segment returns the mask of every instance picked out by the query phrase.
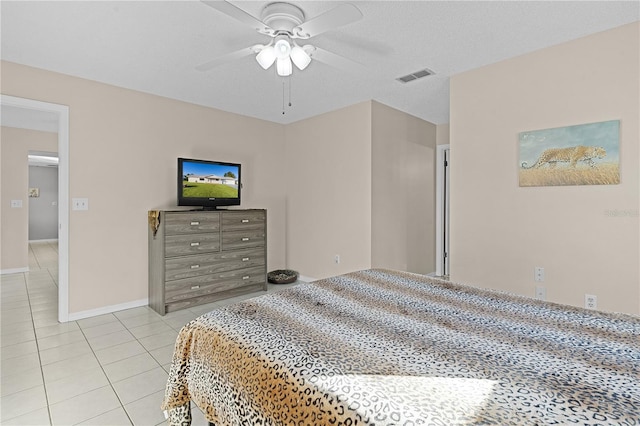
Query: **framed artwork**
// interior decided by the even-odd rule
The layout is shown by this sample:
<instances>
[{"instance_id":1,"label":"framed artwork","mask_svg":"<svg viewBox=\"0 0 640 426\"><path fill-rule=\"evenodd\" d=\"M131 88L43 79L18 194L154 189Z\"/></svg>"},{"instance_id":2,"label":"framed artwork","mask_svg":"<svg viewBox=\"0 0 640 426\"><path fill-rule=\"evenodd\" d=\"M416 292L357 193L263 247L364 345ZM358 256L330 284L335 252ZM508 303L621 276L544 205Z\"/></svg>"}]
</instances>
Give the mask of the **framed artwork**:
<instances>
[{"instance_id":1,"label":"framed artwork","mask_svg":"<svg viewBox=\"0 0 640 426\"><path fill-rule=\"evenodd\" d=\"M29 188L28 196L33 198L38 197L39 197L39 188Z\"/></svg>"},{"instance_id":2,"label":"framed artwork","mask_svg":"<svg viewBox=\"0 0 640 426\"><path fill-rule=\"evenodd\" d=\"M519 135L519 158L518 165L520 186L602 185L620 184L619 163L619 143L620 123L619 119L601 122L584 124L555 128L522 132Z\"/></svg>"}]
</instances>

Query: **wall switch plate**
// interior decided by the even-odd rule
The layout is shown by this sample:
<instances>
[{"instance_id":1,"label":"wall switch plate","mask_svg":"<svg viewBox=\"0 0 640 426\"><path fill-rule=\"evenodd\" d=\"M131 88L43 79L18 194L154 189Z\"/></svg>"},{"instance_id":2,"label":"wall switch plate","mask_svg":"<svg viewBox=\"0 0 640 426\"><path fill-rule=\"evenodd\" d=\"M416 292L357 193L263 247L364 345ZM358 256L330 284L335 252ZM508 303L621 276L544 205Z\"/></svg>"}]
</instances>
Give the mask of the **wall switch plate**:
<instances>
[{"instance_id":1,"label":"wall switch plate","mask_svg":"<svg viewBox=\"0 0 640 426\"><path fill-rule=\"evenodd\" d=\"M340 264L340 255L336 255L335 254L334 259L335 264Z\"/></svg>"},{"instance_id":2,"label":"wall switch plate","mask_svg":"<svg viewBox=\"0 0 640 426\"><path fill-rule=\"evenodd\" d=\"M22 208L22 200L11 200L11 208Z\"/></svg>"},{"instance_id":3,"label":"wall switch plate","mask_svg":"<svg viewBox=\"0 0 640 426\"><path fill-rule=\"evenodd\" d=\"M75 210L88 210L89 208L88 198L73 198L72 201L72 209Z\"/></svg>"},{"instance_id":4,"label":"wall switch plate","mask_svg":"<svg viewBox=\"0 0 640 426\"><path fill-rule=\"evenodd\" d=\"M542 267L535 267L534 270L534 278L535 282L543 282L544 280L544 268Z\"/></svg>"},{"instance_id":5,"label":"wall switch plate","mask_svg":"<svg viewBox=\"0 0 640 426\"><path fill-rule=\"evenodd\" d=\"M590 309L596 309L597 307L597 296L595 295L585 294L585 308Z\"/></svg>"},{"instance_id":6,"label":"wall switch plate","mask_svg":"<svg viewBox=\"0 0 640 426\"><path fill-rule=\"evenodd\" d=\"M546 300L546 288L543 286L536 286L535 297L536 299L541 300Z\"/></svg>"}]
</instances>

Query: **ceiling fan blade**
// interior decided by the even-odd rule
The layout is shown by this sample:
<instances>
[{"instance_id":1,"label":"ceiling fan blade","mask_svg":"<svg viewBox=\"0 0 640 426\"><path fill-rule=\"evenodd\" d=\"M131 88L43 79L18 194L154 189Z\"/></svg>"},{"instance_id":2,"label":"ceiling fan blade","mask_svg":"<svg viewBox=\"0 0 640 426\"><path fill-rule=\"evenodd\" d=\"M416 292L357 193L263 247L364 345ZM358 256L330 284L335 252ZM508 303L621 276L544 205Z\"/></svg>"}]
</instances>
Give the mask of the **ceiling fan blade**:
<instances>
[{"instance_id":1,"label":"ceiling fan blade","mask_svg":"<svg viewBox=\"0 0 640 426\"><path fill-rule=\"evenodd\" d=\"M216 67L232 61L237 60L255 53L260 51L265 46L261 45L256 45L251 47L247 47L227 54L206 62L199 65L194 68L199 71L207 71Z\"/></svg>"},{"instance_id":2,"label":"ceiling fan blade","mask_svg":"<svg viewBox=\"0 0 640 426\"><path fill-rule=\"evenodd\" d=\"M306 45L302 48L310 55L312 59L326 64L336 68L357 74L364 73L367 71L365 66L361 64L346 58L323 49L308 45Z\"/></svg>"},{"instance_id":3,"label":"ceiling fan blade","mask_svg":"<svg viewBox=\"0 0 640 426\"><path fill-rule=\"evenodd\" d=\"M334 29L351 23L361 19L363 16L360 10L355 5L344 3L320 15L305 22L299 26L293 29L293 37L298 38L307 39L322 33L328 30Z\"/></svg>"},{"instance_id":4,"label":"ceiling fan blade","mask_svg":"<svg viewBox=\"0 0 640 426\"><path fill-rule=\"evenodd\" d=\"M242 9L232 4L225 0L224 1L218 0L201 0L204 4L225 14L253 28L260 33L273 36L275 34L275 30L270 27Z\"/></svg>"}]
</instances>

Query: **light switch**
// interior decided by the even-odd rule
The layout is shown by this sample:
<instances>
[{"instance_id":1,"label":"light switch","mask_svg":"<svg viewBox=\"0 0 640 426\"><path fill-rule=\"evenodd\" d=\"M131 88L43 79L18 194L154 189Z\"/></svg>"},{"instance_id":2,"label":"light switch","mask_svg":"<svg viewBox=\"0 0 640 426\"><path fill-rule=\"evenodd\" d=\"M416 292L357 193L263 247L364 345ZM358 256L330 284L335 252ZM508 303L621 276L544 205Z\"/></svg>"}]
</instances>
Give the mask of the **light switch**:
<instances>
[{"instance_id":1,"label":"light switch","mask_svg":"<svg viewBox=\"0 0 640 426\"><path fill-rule=\"evenodd\" d=\"M11 208L22 208L22 200L11 200Z\"/></svg>"}]
</instances>

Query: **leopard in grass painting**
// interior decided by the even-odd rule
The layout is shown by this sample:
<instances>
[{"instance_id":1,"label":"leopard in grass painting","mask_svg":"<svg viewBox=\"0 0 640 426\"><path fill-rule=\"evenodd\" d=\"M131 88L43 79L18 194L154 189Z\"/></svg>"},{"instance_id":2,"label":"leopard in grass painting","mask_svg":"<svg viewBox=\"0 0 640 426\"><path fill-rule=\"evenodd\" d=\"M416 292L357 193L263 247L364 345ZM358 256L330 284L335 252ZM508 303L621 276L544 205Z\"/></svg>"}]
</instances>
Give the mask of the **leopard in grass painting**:
<instances>
[{"instance_id":1,"label":"leopard in grass painting","mask_svg":"<svg viewBox=\"0 0 640 426\"><path fill-rule=\"evenodd\" d=\"M532 166L528 166L527 162L522 162L521 167L525 169L539 168L547 164L550 168L554 168L559 163L569 163L569 166L575 168L579 162L584 162L592 168L596 166L594 159L603 159L606 155L606 149L596 146L581 146L562 148L554 148L546 149Z\"/></svg>"}]
</instances>

